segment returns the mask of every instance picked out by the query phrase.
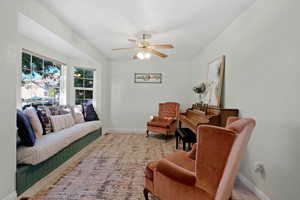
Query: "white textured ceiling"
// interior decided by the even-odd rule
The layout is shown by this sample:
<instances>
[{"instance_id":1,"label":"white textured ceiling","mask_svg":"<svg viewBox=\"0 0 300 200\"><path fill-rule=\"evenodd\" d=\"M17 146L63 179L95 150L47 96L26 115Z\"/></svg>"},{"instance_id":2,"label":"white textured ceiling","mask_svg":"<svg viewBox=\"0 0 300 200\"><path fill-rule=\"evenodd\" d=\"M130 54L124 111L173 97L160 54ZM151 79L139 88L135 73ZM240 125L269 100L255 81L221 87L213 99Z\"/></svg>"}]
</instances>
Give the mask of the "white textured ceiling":
<instances>
[{"instance_id":1,"label":"white textured ceiling","mask_svg":"<svg viewBox=\"0 0 300 200\"><path fill-rule=\"evenodd\" d=\"M256 0L154 0L84 0L39 0L49 9L74 30L102 52L106 56L113 60L129 60L134 53L133 50L113 52L112 48L128 47L133 46L126 40L129 38L134 38L137 32L146 31L153 33L152 41L157 42L174 44L175 48L171 50L160 50L169 55L169 59L189 59L197 55L202 48L215 38L238 16Z\"/></svg>"}]
</instances>

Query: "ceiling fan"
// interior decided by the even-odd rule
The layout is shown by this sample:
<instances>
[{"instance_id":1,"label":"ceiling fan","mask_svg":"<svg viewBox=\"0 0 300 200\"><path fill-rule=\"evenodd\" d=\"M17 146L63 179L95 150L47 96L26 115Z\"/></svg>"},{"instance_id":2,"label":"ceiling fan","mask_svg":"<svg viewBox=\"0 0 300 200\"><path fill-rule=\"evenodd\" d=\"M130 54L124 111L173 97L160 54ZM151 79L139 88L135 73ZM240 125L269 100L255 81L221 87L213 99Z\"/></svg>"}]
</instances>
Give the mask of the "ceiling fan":
<instances>
[{"instance_id":1,"label":"ceiling fan","mask_svg":"<svg viewBox=\"0 0 300 200\"><path fill-rule=\"evenodd\" d=\"M138 36L136 40L132 39L128 39L128 41L135 44L136 45L135 47L123 48L112 49L113 51L120 50L129 50L134 49L132 50L137 50L137 52L133 57L133 59L138 59L142 60L146 59L150 59L152 55L154 55L164 58L168 57L169 56L165 54L160 52L157 50L155 49L169 49L174 48L173 45L169 44L151 44L148 40L152 37L150 33L143 33Z\"/></svg>"}]
</instances>

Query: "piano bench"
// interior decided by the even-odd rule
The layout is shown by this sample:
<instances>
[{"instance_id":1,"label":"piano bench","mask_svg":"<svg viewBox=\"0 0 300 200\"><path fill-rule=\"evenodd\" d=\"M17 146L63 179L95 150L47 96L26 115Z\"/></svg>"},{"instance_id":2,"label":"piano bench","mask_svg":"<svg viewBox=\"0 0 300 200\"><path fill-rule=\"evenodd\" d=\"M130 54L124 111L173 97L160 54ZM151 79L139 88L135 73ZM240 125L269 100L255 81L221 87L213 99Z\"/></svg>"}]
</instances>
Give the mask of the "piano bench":
<instances>
[{"instance_id":1,"label":"piano bench","mask_svg":"<svg viewBox=\"0 0 300 200\"><path fill-rule=\"evenodd\" d=\"M185 151L189 151L191 149L191 145L197 142L196 135L195 133L188 128L178 128L175 133L176 139L176 149L180 148L179 147L179 144L180 140L182 141L183 145L183 150ZM186 144L188 144L187 148L186 149Z\"/></svg>"}]
</instances>

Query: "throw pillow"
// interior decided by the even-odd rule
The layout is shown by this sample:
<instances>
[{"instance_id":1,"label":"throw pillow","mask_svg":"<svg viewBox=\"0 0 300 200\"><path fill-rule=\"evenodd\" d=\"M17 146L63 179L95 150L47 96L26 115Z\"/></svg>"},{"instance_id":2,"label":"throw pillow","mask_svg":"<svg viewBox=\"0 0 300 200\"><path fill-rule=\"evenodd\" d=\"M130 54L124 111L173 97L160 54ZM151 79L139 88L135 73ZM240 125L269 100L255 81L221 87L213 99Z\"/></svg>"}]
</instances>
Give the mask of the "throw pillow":
<instances>
[{"instance_id":1,"label":"throw pillow","mask_svg":"<svg viewBox=\"0 0 300 200\"><path fill-rule=\"evenodd\" d=\"M74 113L73 118L74 116L74 120L76 124L83 123L85 122L83 114L78 112L79 113Z\"/></svg>"},{"instance_id":2,"label":"throw pillow","mask_svg":"<svg viewBox=\"0 0 300 200\"><path fill-rule=\"evenodd\" d=\"M21 144L21 140L18 134L18 130L17 128L16 137L16 145L18 148Z\"/></svg>"},{"instance_id":3,"label":"throw pillow","mask_svg":"<svg viewBox=\"0 0 300 200\"><path fill-rule=\"evenodd\" d=\"M84 104L82 105L83 109L83 112L85 121L95 121L99 120L97 113L95 111L92 103L86 103L88 104Z\"/></svg>"},{"instance_id":4,"label":"throw pillow","mask_svg":"<svg viewBox=\"0 0 300 200\"><path fill-rule=\"evenodd\" d=\"M54 115L50 116L51 124L52 122L53 131L56 132L72 126L75 124L73 117L71 114L66 114L64 115Z\"/></svg>"},{"instance_id":5,"label":"throw pillow","mask_svg":"<svg viewBox=\"0 0 300 200\"><path fill-rule=\"evenodd\" d=\"M48 107L44 106L39 106L37 109L37 113L41 121L41 122L43 129L43 133L44 135L48 134L52 132L52 125L49 117L51 114L51 113Z\"/></svg>"},{"instance_id":6,"label":"throw pillow","mask_svg":"<svg viewBox=\"0 0 300 200\"><path fill-rule=\"evenodd\" d=\"M57 108L59 108L59 114L62 115L72 113L72 109L71 106L67 105L61 105Z\"/></svg>"},{"instance_id":7,"label":"throw pillow","mask_svg":"<svg viewBox=\"0 0 300 200\"><path fill-rule=\"evenodd\" d=\"M36 111L35 108L31 107L27 107L23 112L29 117L31 124L36 136L36 138L41 138L43 134L43 128Z\"/></svg>"},{"instance_id":8,"label":"throw pillow","mask_svg":"<svg viewBox=\"0 0 300 200\"><path fill-rule=\"evenodd\" d=\"M49 106L48 109L50 110L50 114L53 115L60 115L60 107L58 106Z\"/></svg>"},{"instance_id":9,"label":"throw pillow","mask_svg":"<svg viewBox=\"0 0 300 200\"><path fill-rule=\"evenodd\" d=\"M21 144L25 146L34 146L36 138L35 135L34 131L30 123L30 121L26 114L19 110L17 110L17 122L18 134L21 140Z\"/></svg>"},{"instance_id":10,"label":"throw pillow","mask_svg":"<svg viewBox=\"0 0 300 200\"><path fill-rule=\"evenodd\" d=\"M71 112L73 117L76 124L85 122L82 110L82 106L74 105L76 106L72 106L71 108Z\"/></svg>"}]
</instances>

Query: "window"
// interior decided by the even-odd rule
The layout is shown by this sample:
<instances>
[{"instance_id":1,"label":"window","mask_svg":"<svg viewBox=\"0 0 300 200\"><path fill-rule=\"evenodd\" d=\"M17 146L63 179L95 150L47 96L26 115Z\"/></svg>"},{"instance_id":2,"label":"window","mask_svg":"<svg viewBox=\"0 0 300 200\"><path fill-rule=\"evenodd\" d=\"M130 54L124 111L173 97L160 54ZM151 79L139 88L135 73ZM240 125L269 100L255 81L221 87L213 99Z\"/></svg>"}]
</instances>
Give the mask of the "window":
<instances>
[{"instance_id":1,"label":"window","mask_svg":"<svg viewBox=\"0 0 300 200\"><path fill-rule=\"evenodd\" d=\"M75 104L78 105L84 103L89 102L94 100L94 76L94 71L92 70L88 70L77 68L75 68L74 74L74 78L75 96Z\"/></svg>"},{"instance_id":2,"label":"window","mask_svg":"<svg viewBox=\"0 0 300 200\"><path fill-rule=\"evenodd\" d=\"M22 55L22 81L21 92L22 106L27 104L38 103L44 104L53 105L59 104L60 96L61 74L62 65L54 62L29 53L23 52Z\"/></svg>"}]
</instances>

